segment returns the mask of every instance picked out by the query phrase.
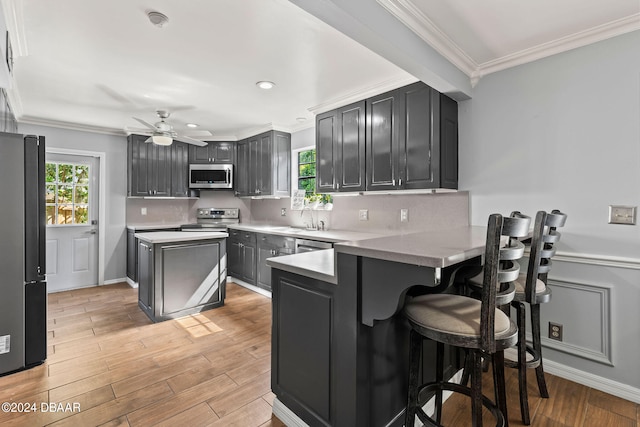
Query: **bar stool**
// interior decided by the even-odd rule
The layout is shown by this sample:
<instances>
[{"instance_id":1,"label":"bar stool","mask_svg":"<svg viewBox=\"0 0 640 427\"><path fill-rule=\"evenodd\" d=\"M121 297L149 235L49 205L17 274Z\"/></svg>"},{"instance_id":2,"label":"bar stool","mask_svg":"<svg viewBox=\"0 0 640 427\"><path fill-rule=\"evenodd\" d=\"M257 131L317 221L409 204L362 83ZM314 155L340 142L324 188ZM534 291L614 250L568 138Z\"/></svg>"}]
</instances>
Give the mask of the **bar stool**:
<instances>
[{"instance_id":1,"label":"bar stool","mask_svg":"<svg viewBox=\"0 0 640 427\"><path fill-rule=\"evenodd\" d=\"M546 303L551 300L551 290L547 285L547 277L552 265L551 259L555 253L555 244L560 240L561 234L557 231L557 227L563 227L568 216L558 210L554 210L550 213L538 212L534 224L534 229L531 241L527 273L521 273L515 283L515 292L514 299L511 304L516 310L516 317L519 330L516 349L509 349L505 351L505 366L518 369L520 404L522 421L526 425L530 425L526 370L530 368L535 368L539 392L544 399L549 397L543 370L540 320L540 304ZM528 303L530 310L530 320L532 336L532 345L527 345L526 338L526 310L525 303Z\"/></svg>"},{"instance_id":2,"label":"bar stool","mask_svg":"<svg viewBox=\"0 0 640 427\"><path fill-rule=\"evenodd\" d=\"M405 426L413 426L416 414L422 422L432 426L440 426L442 411L442 391L447 390L464 394L471 397L472 423L474 427L482 427L482 407L486 407L496 418L496 426L504 426L507 415L504 373L504 349L515 345L517 338L517 326L507 315L496 307L496 297L499 285L517 280L520 268L517 261L524 254L524 245L516 239L527 235L531 219L527 217L503 217L497 213L489 216L483 275L482 297L480 301L466 296L447 294L428 294L415 297L405 304L404 314L411 327L409 381ZM444 357L444 344L468 349L472 360L471 387L454 383L443 381ZM436 381L422 385L418 383L423 338L428 338L437 342ZM494 370L495 404L482 393L482 357L492 357ZM425 402L425 395L435 390L436 402L435 421L421 409ZM509 236L507 246L501 247L501 236Z\"/></svg>"}]
</instances>

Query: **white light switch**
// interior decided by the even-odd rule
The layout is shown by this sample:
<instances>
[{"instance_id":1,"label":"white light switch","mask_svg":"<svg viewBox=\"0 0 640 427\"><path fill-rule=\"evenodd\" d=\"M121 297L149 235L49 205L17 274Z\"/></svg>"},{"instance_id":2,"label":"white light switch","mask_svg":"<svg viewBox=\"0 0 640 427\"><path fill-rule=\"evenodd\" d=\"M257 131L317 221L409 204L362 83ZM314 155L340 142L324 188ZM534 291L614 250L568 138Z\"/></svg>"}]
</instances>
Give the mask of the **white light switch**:
<instances>
[{"instance_id":1,"label":"white light switch","mask_svg":"<svg viewBox=\"0 0 640 427\"><path fill-rule=\"evenodd\" d=\"M142 207L141 210L141 215L145 216L146 214L147 216L147 209L146 207Z\"/></svg>"},{"instance_id":2,"label":"white light switch","mask_svg":"<svg viewBox=\"0 0 640 427\"><path fill-rule=\"evenodd\" d=\"M402 208L404 209L400 209L400 221L403 222L408 222L409 220L408 213L408 209Z\"/></svg>"},{"instance_id":3,"label":"white light switch","mask_svg":"<svg viewBox=\"0 0 640 427\"><path fill-rule=\"evenodd\" d=\"M364 209L360 210L359 211L359 220L363 221L367 221L368 219L368 210Z\"/></svg>"},{"instance_id":4,"label":"white light switch","mask_svg":"<svg viewBox=\"0 0 640 427\"><path fill-rule=\"evenodd\" d=\"M615 224L636 225L636 206L623 206L609 205L609 224Z\"/></svg>"}]
</instances>

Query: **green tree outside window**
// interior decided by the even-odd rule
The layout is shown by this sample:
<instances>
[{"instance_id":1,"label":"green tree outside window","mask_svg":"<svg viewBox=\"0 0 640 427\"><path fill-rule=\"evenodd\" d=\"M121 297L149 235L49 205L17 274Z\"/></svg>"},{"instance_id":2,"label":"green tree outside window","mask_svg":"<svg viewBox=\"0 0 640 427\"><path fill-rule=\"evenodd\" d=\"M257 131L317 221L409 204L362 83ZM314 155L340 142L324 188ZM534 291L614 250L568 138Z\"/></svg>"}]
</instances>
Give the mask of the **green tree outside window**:
<instances>
[{"instance_id":1,"label":"green tree outside window","mask_svg":"<svg viewBox=\"0 0 640 427\"><path fill-rule=\"evenodd\" d=\"M83 224L89 224L89 202L90 190L89 183L90 169L88 165L54 162L47 162L45 166L46 196L46 210L47 224L52 225Z\"/></svg>"}]
</instances>

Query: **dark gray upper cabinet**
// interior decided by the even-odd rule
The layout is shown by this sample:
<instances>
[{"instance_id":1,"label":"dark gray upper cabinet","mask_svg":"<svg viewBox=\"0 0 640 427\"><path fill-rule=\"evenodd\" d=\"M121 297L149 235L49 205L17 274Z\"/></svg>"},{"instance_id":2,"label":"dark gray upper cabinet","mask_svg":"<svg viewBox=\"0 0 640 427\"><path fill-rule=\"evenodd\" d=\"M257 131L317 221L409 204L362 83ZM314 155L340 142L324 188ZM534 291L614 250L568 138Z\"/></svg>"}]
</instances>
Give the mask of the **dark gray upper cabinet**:
<instances>
[{"instance_id":1,"label":"dark gray upper cabinet","mask_svg":"<svg viewBox=\"0 0 640 427\"><path fill-rule=\"evenodd\" d=\"M316 191L320 193L342 191L365 191L365 185L365 100L319 115L316 119Z\"/></svg>"},{"instance_id":2,"label":"dark gray upper cabinet","mask_svg":"<svg viewBox=\"0 0 640 427\"><path fill-rule=\"evenodd\" d=\"M419 82L316 116L316 188L318 192L412 190L416 189L457 188L458 162L458 134L457 103L423 83Z\"/></svg>"},{"instance_id":3,"label":"dark gray upper cabinet","mask_svg":"<svg viewBox=\"0 0 640 427\"><path fill-rule=\"evenodd\" d=\"M267 196L286 197L290 195L291 181L290 177L291 161L291 139L290 134L277 131L270 131L251 137L238 143L238 151L236 196Z\"/></svg>"},{"instance_id":4,"label":"dark gray upper cabinet","mask_svg":"<svg viewBox=\"0 0 640 427\"><path fill-rule=\"evenodd\" d=\"M128 136L128 196L151 196L166 197L171 196L172 146L160 146L150 143L144 142L149 136L133 135Z\"/></svg>"},{"instance_id":5,"label":"dark gray upper cabinet","mask_svg":"<svg viewBox=\"0 0 640 427\"><path fill-rule=\"evenodd\" d=\"M128 196L180 197L189 197L188 180L188 145L177 141L169 146L159 146L152 143L145 143L149 136L137 135L129 135L128 140Z\"/></svg>"},{"instance_id":6,"label":"dark gray upper cabinet","mask_svg":"<svg viewBox=\"0 0 640 427\"><path fill-rule=\"evenodd\" d=\"M210 141L206 146L202 147L191 145L189 151L189 162L195 164L218 163L228 163L235 164L236 160L236 145L234 142L224 141Z\"/></svg>"},{"instance_id":7,"label":"dark gray upper cabinet","mask_svg":"<svg viewBox=\"0 0 640 427\"><path fill-rule=\"evenodd\" d=\"M418 82L372 98L367 101L367 190L457 188L458 153L457 114L457 103L451 99L423 83Z\"/></svg>"}]
</instances>

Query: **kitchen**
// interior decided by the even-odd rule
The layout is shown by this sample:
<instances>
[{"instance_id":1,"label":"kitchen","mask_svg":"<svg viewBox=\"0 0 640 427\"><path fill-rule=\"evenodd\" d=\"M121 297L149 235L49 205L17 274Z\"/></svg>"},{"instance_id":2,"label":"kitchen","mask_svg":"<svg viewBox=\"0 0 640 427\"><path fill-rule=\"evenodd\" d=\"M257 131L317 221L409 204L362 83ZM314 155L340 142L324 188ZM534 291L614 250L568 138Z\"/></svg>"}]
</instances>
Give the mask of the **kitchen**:
<instances>
[{"instance_id":1,"label":"kitchen","mask_svg":"<svg viewBox=\"0 0 640 427\"><path fill-rule=\"evenodd\" d=\"M459 102L459 193L428 195L367 195L355 197L334 197L334 210L319 213L331 229L348 229L361 232L380 230L409 230L422 227L419 218L450 221L465 220L443 215L449 202L474 225L484 225L488 213L561 208L571 216L563 235L562 258L554 260L554 303L548 305L545 318L565 325L565 343L547 342L545 350L547 372L567 376L579 383L598 386L609 393L637 402L640 379L632 355L637 354L638 296L638 227L607 225L607 207L612 204L637 205L638 166L638 62L633 54L639 32L633 32L481 77L474 88L470 100ZM290 199L239 199L211 191L193 200L126 199L126 144L124 136L61 126L23 117L19 122L20 132L47 136L48 146L106 153L108 171L105 184L104 249L104 284L116 283L126 279L126 225L145 223L194 223L197 207L239 207L242 222L272 222L277 225L303 226L305 219L290 209ZM315 145L315 130L309 128L292 132L292 150ZM413 67L410 72L431 84L423 63L407 64L408 59L399 58L397 63ZM346 75L345 94L367 86ZM401 223L398 209L409 208L409 223ZM359 210L369 210L369 221L359 221ZM455 85L463 92L471 90L469 82ZM25 98L31 87L17 86ZM153 109L144 116L147 121L154 121ZM286 217L280 216L281 208L288 208ZM407 45L419 44L414 36ZM398 79L396 88L408 83ZM446 78L462 74L451 71Z\"/></svg>"}]
</instances>

